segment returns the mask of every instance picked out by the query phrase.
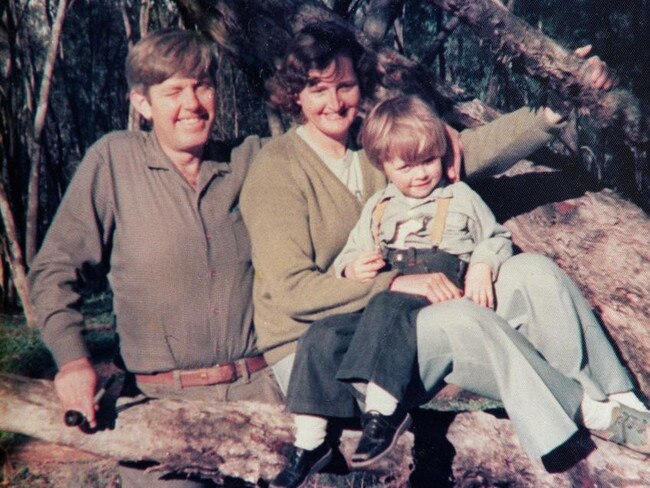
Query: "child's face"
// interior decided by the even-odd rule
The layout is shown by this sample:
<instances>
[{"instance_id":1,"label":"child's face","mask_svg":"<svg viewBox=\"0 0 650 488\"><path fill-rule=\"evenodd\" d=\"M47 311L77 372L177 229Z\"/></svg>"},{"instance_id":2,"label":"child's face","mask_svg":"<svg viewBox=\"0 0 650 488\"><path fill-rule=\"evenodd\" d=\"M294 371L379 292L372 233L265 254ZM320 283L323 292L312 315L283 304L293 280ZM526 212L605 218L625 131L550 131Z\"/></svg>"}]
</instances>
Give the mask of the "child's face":
<instances>
[{"instance_id":1,"label":"child's face","mask_svg":"<svg viewBox=\"0 0 650 488\"><path fill-rule=\"evenodd\" d=\"M442 176L442 165L441 158L434 158L419 162L406 162L398 158L383 163L383 168L387 177L405 196L413 198L425 198L431 193L441 180Z\"/></svg>"}]
</instances>

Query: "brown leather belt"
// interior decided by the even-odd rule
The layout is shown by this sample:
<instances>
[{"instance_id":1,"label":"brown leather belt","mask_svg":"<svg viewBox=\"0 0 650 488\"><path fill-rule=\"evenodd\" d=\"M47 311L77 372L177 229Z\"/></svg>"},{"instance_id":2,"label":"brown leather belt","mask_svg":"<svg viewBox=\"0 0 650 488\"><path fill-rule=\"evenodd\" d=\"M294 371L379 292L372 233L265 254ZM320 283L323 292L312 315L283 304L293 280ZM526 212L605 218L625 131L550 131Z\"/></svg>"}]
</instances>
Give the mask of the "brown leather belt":
<instances>
[{"instance_id":1,"label":"brown leather belt","mask_svg":"<svg viewBox=\"0 0 650 488\"><path fill-rule=\"evenodd\" d=\"M136 374L135 376L137 381L142 383L164 385L174 385L176 374L180 382L181 387L205 386L217 384L232 383L243 376L246 371L251 374L261 370L268 366L262 354L257 356L242 359L232 362L216 365L212 367L193 370L181 370L150 374Z\"/></svg>"}]
</instances>

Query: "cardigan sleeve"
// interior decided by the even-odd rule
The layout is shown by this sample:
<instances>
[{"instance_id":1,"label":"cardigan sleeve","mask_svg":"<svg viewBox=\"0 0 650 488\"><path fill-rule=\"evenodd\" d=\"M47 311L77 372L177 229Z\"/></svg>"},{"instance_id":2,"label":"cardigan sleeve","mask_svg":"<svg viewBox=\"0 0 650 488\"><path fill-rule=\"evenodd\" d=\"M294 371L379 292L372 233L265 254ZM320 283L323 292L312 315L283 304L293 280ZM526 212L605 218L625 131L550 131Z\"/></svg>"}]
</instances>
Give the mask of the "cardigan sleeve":
<instances>
[{"instance_id":1,"label":"cardigan sleeve","mask_svg":"<svg viewBox=\"0 0 650 488\"><path fill-rule=\"evenodd\" d=\"M533 109L525 107L504 115L489 123L479 127L464 130L460 134L463 151L463 160L465 173L468 179L476 179L491 176L505 171L518 161L526 157L552 140L555 136L564 126L567 122L561 122L554 124L549 122L541 109Z\"/></svg>"},{"instance_id":2,"label":"cardigan sleeve","mask_svg":"<svg viewBox=\"0 0 650 488\"><path fill-rule=\"evenodd\" d=\"M310 228L310 206L319 205L318 198L308 201L306 193L313 192L313 182L295 165L287 163L288 155L276 144L264 147L254 162L245 182L240 201L242 213L252 241L256 286L261 294L261 299L271 303L275 313L290 317L295 321L310 322L338 313L354 312L362 309L373 295L388 288L396 273L383 273L369 283L361 283L337 278L331 265L340 249L331 249L331 259L326 267L317 265L317 254L323 247L314 243ZM332 234L340 231L340 223L332 219Z\"/></svg>"},{"instance_id":3,"label":"cardigan sleeve","mask_svg":"<svg viewBox=\"0 0 650 488\"><path fill-rule=\"evenodd\" d=\"M383 192L383 189L371 197L365 205L357 223L350 233L345 246L335 260L333 265L334 271L337 277L342 278L345 267L349 264L364 252L373 250L376 246L372 234L372 214L375 207Z\"/></svg>"}]
</instances>

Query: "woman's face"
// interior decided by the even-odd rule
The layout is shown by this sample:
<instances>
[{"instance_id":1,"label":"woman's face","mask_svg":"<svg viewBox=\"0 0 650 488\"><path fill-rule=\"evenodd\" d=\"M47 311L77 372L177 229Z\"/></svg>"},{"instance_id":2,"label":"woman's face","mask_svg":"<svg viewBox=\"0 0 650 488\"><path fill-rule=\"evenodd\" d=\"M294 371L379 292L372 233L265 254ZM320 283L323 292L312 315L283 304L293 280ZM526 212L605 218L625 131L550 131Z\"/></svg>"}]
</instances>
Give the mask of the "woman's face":
<instances>
[{"instance_id":1,"label":"woman's face","mask_svg":"<svg viewBox=\"0 0 650 488\"><path fill-rule=\"evenodd\" d=\"M358 113L360 98L360 90L355 70L351 58L344 56L339 56L323 70L310 70L308 74L310 82L298 95L297 103L301 107L303 116L306 121L305 128L313 137L330 139L346 144L350 127Z\"/></svg>"}]
</instances>

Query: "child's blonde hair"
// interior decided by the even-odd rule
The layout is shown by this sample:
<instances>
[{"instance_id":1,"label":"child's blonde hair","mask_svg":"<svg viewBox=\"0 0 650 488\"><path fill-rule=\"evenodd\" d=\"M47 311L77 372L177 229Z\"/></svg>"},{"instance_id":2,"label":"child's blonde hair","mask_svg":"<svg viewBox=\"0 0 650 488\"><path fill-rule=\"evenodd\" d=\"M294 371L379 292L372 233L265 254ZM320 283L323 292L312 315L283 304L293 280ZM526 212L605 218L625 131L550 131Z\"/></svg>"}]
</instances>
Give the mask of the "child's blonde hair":
<instances>
[{"instance_id":1,"label":"child's blonde hair","mask_svg":"<svg viewBox=\"0 0 650 488\"><path fill-rule=\"evenodd\" d=\"M384 163L398 158L407 163L416 163L444 156L447 149L447 145L444 125L431 106L416 95L407 95L385 100L376 105L364 121L361 131L361 143L371 163L382 170Z\"/></svg>"}]
</instances>

